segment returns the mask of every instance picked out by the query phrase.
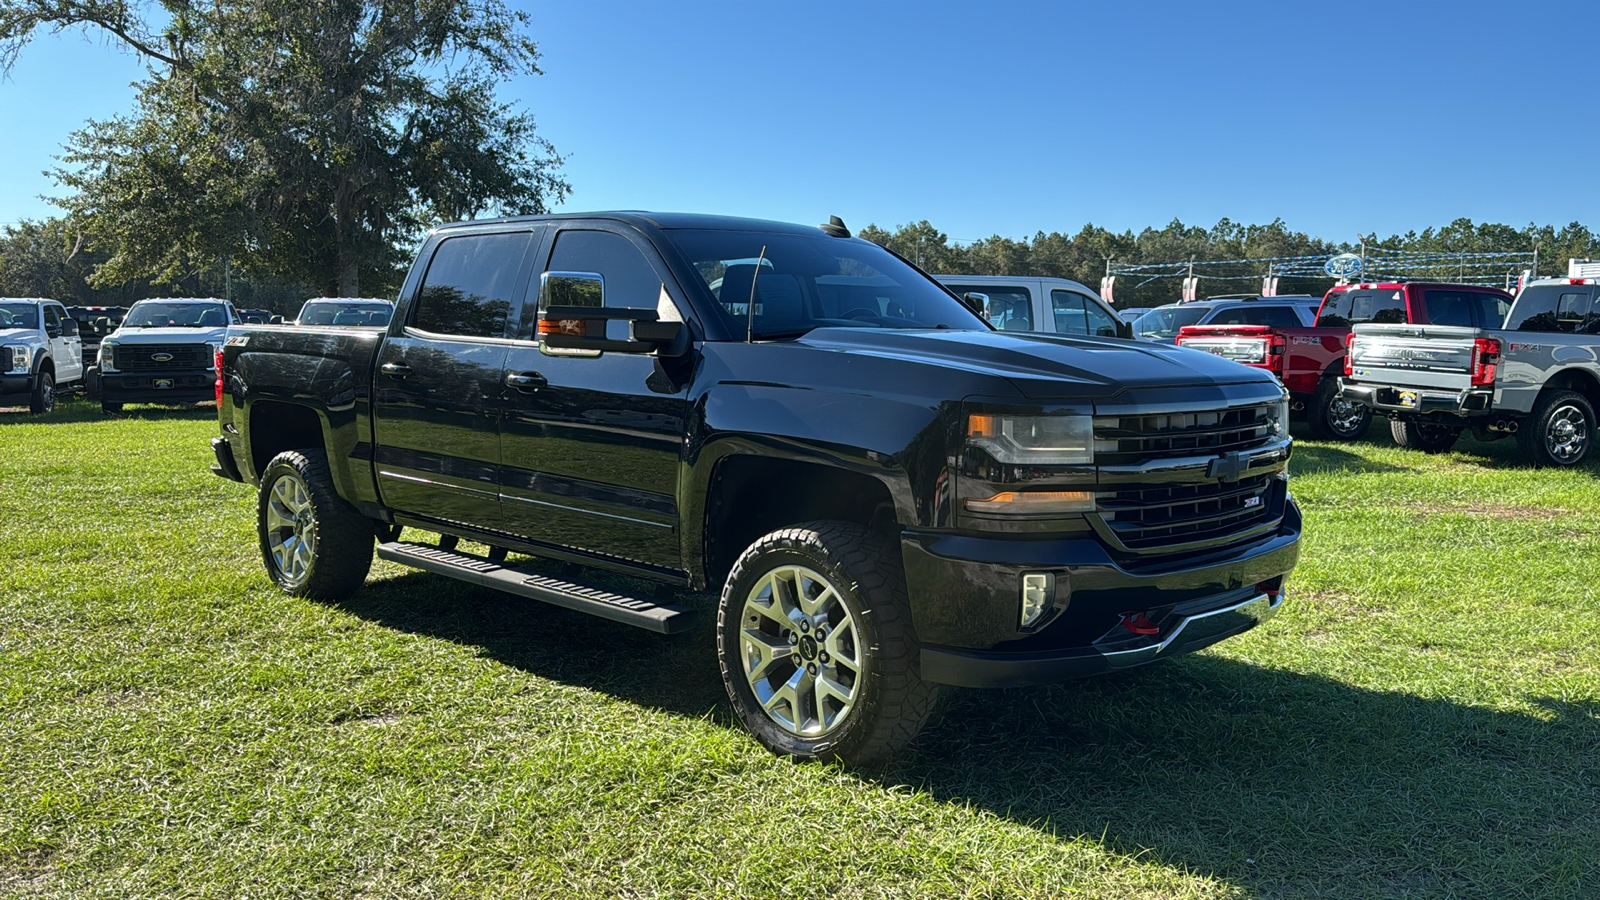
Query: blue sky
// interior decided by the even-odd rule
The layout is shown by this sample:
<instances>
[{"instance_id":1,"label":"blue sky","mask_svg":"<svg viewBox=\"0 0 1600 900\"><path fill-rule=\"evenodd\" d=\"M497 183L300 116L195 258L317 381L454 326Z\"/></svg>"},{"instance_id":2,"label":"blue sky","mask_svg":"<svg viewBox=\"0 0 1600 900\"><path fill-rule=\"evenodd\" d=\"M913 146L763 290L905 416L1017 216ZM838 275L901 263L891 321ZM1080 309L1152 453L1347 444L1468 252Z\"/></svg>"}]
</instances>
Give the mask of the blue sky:
<instances>
[{"instance_id":1,"label":"blue sky","mask_svg":"<svg viewBox=\"0 0 1600 900\"><path fill-rule=\"evenodd\" d=\"M1600 3L1137 3L745 3L527 1L546 74L507 85L506 96L523 102L561 153L574 190L564 209L635 208L714 212L814 223L836 213L854 228L873 222L886 227L926 218L957 240L1076 230L1089 221L1118 230L1168 223L1265 222L1280 216L1293 228L1337 241L1439 225L1463 216L1479 221L1599 224L1600 70L1583 39L1600 27ZM0 224L52 212L38 196L57 191L44 171L74 127L128 109L140 63L102 41L71 33L37 40L1 87Z\"/></svg>"}]
</instances>

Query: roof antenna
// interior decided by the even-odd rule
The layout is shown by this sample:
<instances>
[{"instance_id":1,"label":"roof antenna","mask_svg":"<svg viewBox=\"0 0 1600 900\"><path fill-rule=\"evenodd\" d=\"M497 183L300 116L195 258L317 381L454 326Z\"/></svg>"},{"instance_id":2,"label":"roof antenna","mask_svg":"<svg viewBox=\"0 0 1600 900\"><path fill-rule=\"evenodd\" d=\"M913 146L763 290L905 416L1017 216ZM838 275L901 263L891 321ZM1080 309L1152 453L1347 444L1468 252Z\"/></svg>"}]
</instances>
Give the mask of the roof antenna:
<instances>
[{"instance_id":1,"label":"roof antenna","mask_svg":"<svg viewBox=\"0 0 1600 900\"><path fill-rule=\"evenodd\" d=\"M824 233L834 237L849 238L852 236L850 232L840 217L835 215L830 217L829 222L818 226Z\"/></svg>"},{"instance_id":2,"label":"roof antenna","mask_svg":"<svg viewBox=\"0 0 1600 900\"><path fill-rule=\"evenodd\" d=\"M766 245L762 246L752 277L749 300L747 307L747 343L752 342L753 338L753 322L755 302L756 282L764 260Z\"/></svg>"}]
</instances>

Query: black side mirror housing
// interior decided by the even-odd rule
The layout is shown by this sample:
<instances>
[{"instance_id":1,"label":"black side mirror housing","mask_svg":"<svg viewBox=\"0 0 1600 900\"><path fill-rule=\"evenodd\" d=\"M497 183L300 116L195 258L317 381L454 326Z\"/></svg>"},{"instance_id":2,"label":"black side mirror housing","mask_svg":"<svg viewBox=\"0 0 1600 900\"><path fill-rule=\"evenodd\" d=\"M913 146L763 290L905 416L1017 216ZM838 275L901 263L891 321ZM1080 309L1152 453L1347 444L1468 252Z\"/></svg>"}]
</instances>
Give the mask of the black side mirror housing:
<instances>
[{"instance_id":1,"label":"black side mirror housing","mask_svg":"<svg viewBox=\"0 0 1600 900\"><path fill-rule=\"evenodd\" d=\"M690 332L685 322L662 320L656 308L605 307L603 276L597 273L553 272L541 274L536 335L543 346L553 350L636 353L647 353L663 356L679 356L688 351ZM629 322L629 340L608 339L606 328L609 321Z\"/></svg>"},{"instance_id":2,"label":"black side mirror housing","mask_svg":"<svg viewBox=\"0 0 1600 900\"><path fill-rule=\"evenodd\" d=\"M78 336L80 332L78 324L74 319L68 318L63 320L62 325L62 329L64 334L69 337Z\"/></svg>"}]
</instances>

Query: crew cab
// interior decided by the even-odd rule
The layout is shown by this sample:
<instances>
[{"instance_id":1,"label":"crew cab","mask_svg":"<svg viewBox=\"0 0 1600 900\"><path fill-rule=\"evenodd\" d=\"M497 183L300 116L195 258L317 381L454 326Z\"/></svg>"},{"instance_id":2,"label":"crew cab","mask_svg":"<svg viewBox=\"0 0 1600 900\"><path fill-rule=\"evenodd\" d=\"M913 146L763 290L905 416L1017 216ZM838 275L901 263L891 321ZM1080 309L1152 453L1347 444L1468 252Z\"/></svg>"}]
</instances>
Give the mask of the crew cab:
<instances>
[{"instance_id":1,"label":"crew cab","mask_svg":"<svg viewBox=\"0 0 1600 900\"><path fill-rule=\"evenodd\" d=\"M1435 314L1429 324L1356 324L1341 385L1341 395L1389 418L1396 443L1430 452L1448 451L1469 427L1481 441L1515 436L1524 454L1536 465L1568 467L1581 464L1591 452L1596 424L1594 408L1600 404L1600 299L1595 278L1533 280L1518 294L1501 324L1473 324L1465 314L1451 318ZM1481 321L1492 308L1486 304L1474 314Z\"/></svg>"},{"instance_id":2,"label":"crew cab","mask_svg":"<svg viewBox=\"0 0 1600 900\"><path fill-rule=\"evenodd\" d=\"M259 542L267 575L291 594L335 599L360 589L374 555L397 563L658 632L679 632L710 616L732 708L763 745L785 755L862 762L894 752L918 733L942 685L993 687L1051 682L1148 663L1197 649L1257 625L1278 611L1299 550L1301 516L1288 491L1287 395L1270 375L1198 352L1125 339L997 331L924 272L833 221L819 228L713 216L630 212L541 216L443 225L424 241L386 330L239 327L219 358L214 473L256 487ZM673 594L617 586L614 573L678 588ZM587 575L541 567L540 558L578 565Z\"/></svg>"},{"instance_id":3,"label":"crew cab","mask_svg":"<svg viewBox=\"0 0 1600 900\"><path fill-rule=\"evenodd\" d=\"M1102 301L1094 290L1078 282L1059 278L962 275L935 275L935 279L956 295L977 297L987 306L986 317L996 329L1004 331L1034 331L1050 333L1124 337L1132 334L1113 309Z\"/></svg>"},{"instance_id":4,"label":"crew cab","mask_svg":"<svg viewBox=\"0 0 1600 900\"><path fill-rule=\"evenodd\" d=\"M145 299L132 305L118 329L100 341L97 390L104 413L119 412L125 403L189 404L214 398L215 354L225 341L229 327L241 321L230 302L214 298Z\"/></svg>"},{"instance_id":5,"label":"crew cab","mask_svg":"<svg viewBox=\"0 0 1600 900\"><path fill-rule=\"evenodd\" d=\"M1204 325L1183 327L1176 341L1179 345L1214 353L1243 364L1266 369L1279 377L1291 394L1292 410L1305 415L1314 437L1329 440L1354 440L1365 434L1372 412L1364 405L1340 396L1337 380L1343 374L1345 353L1354 325L1372 322L1406 322L1422 324L1468 324L1484 328L1502 322L1512 296L1495 288L1453 284L1413 282L1384 284L1355 284L1335 286L1325 295L1313 325L1309 328L1262 325Z\"/></svg>"},{"instance_id":6,"label":"crew cab","mask_svg":"<svg viewBox=\"0 0 1600 900\"><path fill-rule=\"evenodd\" d=\"M26 395L30 411L37 413L47 412L54 408L58 387L82 380L84 371L77 323L67 315L65 307L57 301L37 298L0 298L0 395Z\"/></svg>"},{"instance_id":7,"label":"crew cab","mask_svg":"<svg viewBox=\"0 0 1600 900\"><path fill-rule=\"evenodd\" d=\"M304 302L294 324L301 325L349 327L382 327L387 325L393 313L393 305L389 300L362 298L315 298Z\"/></svg>"}]
</instances>

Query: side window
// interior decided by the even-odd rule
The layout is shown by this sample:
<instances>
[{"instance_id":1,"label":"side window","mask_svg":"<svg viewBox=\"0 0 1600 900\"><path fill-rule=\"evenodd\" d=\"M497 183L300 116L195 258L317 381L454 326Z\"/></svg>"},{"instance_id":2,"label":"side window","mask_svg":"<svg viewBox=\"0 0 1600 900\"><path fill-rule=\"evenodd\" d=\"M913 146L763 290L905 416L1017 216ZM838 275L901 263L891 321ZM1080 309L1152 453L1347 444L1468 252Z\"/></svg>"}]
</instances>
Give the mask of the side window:
<instances>
[{"instance_id":1,"label":"side window","mask_svg":"<svg viewBox=\"0 0 1600 900\"><path fill-rule=\"evenodd\" d=\"M1084 296L1075 292L1063 290L1051 290L1051 300L1056 333L1086 335L1091 334L1085 310Z\"/></svg>"},{"instance_id":2,"label":"side window","mask_svg":"<svg viewBox=\"0 0 1600 900\"><path fill-rule=\"evenodd\" d=\"M1505 325L1507 330L1538 332L1594 333L1600 330L1600 313L1593 302L1593 289L1580 286L1550 285L1526 288L1519 296Z\"/></svg>"},{"instance_id":3,"label":"side window","mask_svg":"<svg viewBox=\"0 0 1600 900\"><path fill-rule=\"evenodd\" d=\"M43 307L43 311L45 327L50 330L59 330L61 326L61 318L56 308L46 303Z\"/></svg>"},{"instance_id":4,"label":"side window","mask_svg":"<svg viewBox=\"0 0 1600 900\"><path fill-rule=\"evenodd\" d=\"M1257 324L1248 320L1248 312L1241 305L1219 309L1211 318L1204 320L1202 324L1213 325L1234 325Z\"/></svg>"},{"instance_id":5,"label":"side window","mask_svg":"<svg viewBox=\"0 0 1600 900\"><path fill-rule=\"evenodd\" d=\"M1293 308L1286 306L1285 305L1252 307L1246 310L1246 324L1262 325L1278 328L1294 328L1302 326L1301 320Z\"/></svg>"},{"instance_id":6,"label":"side window","mask_svg":"<svg viewBox=\"0 0 1600 900\"><path fill-rule=\"evenodd\" d=\"M1117 320L1093 299L1085 296L1083 300L1088 327L1090 333L1097 336L1114 337L1118 336Z\"/></svg>"},{"instance_id":7,"label":"side window","mask_svg":"<svg viewBox=\"0 0 1600 900\"><path fill-rule=\"evenodd\" d=\"M513 304L513 296L532 237L530 232L467 235L442 240L434 253L413 306L409 325L417 329L436 334L465 337L505 338L506 326Z\"/></svg>"},{"instance_id":8,"label":"side window","mask_svg":"<svg viewBox=\"0 0 1600 900\"><path fill-rule=\"evenodd\" d=\"M996 329L1006 331L1036 331L1032 318L1032 298L1027 288L1019 286L985 285L948 285L948 289L959 296L969 293L982 293L989 297L989 321Z\"/></svg>"},{"instance_id":9,"label":"side window","mask_svg":"<svg viewBox=\"0 0 1600 900\"><path fill-rule=\"evenodd\" d=\"M1338 327L1349 328L1352 324L1350 320L1351 303L1348 291L1329 292L1316 319L1316 325L1320 327Z\"/></svg>"},{"instance_id":10,"label":"side window","mask_svg":"<svg viewBox=\"0 0 1600 900\"><path fill-rule=\"evenodd\" d=\"M1496 329L1500 328L1505 320L1510 308L1510 301L1498 294L1482 293L1471 294L1476 311L1477 319L1475 323L1478 327Z\"/></svg>"}]
</instances>

